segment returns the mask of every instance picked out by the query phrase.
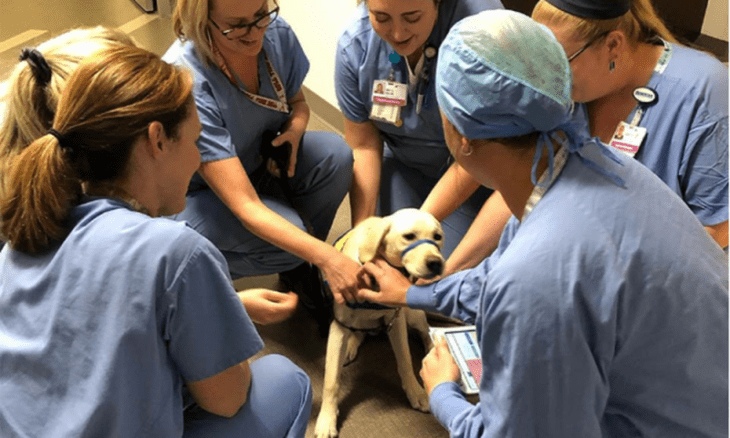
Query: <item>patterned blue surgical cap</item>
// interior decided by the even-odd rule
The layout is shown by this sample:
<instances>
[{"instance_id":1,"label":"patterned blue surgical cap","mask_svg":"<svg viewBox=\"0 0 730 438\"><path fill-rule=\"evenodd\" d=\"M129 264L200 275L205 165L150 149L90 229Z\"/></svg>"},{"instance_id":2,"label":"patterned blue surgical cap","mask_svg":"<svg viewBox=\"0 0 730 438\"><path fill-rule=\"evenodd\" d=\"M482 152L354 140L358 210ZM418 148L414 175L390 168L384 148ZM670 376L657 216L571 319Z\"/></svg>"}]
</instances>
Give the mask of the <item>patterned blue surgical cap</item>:
<instances>
[{"instance_id":1,"label":"patterned blue surgical cap","mask_svg":"<svg viewBox=\"0 0 730 438\"><path fill-rule=\"evenodd\" d=\"M440 47L437 64L436 90L439 106L451 123L468 139L481 139L513 137L535 132L548 132L555 129L568 119L572 108L571 89L571 72L565 52L548 28L517 12L506 10L489 10L463 19L454 25Z\"/></svg>"}]
</instances>

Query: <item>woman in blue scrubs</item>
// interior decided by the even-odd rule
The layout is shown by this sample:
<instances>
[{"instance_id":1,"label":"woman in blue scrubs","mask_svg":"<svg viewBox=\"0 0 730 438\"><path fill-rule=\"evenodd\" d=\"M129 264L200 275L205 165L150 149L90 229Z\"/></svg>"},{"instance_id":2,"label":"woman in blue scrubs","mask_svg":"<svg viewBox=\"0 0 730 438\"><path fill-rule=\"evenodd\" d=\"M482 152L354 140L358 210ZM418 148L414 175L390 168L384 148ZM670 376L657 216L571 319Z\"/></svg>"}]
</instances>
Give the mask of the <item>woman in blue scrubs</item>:
<instances>
[{"instance_id":1,"label":"woman in blue scrubs","mask_svg":"<svg viewBox=\"0 0 730 438\"><path fill-rule=\"evenodd\" d=\"M587 118L592 135L633 157L651 170L685 201L718 244L724 248L728 246L728 68L711 55L679 44L666 28L648 0L622 0L609 7L597 0L542 0L535 7L533 17L550 28L568 53L574 78L573 99L578 102L581 115ZM629 134L635 136L634 141L626 139Z\"/></svg>"},{"instance_id":2,"label":"woman in blue scrubs","mask_svg":"<svg viewBox=\"0 0 730 438\"><path fill-rule=\"evenodd\" d=\"M336 213L351 183L352 155L343 140L334 133L305 132L309 117L309 109L301 89L309 63L292 29L278 14L279 8L274 0L179 0L174 13L174 27L179 40L165 53L164 60L187 67L195 80L194 95L203 128L198 144L202 162L189 187L187 206L175 219L183 221L214 243L226 257L233 277L280 273L283 281L317 307L325 306L316 274L309 267L310 262L322 271L338 301L355 293L357 264L324 242ZM275 180L281 177L271 162L261 163L260 150L266 131L274 132L273 146L291 143L290 161L287 173L290 194ZM319 314L321 327L328 327L327 318ZM313 234L307 234L307 221Z\"/></svg>"},{"instance_id":3,"label":"woman in blue scrubs","mask_svg":"<svg viewBox=\"0 0 730 438\"><path fill-rule=\"evenodd\" d=\"M20 61L14 70L7 84L5 102L0 101L0 116L3 120L0 129L0 177L6 178L12 165L12 159L33 141L46 133L52 124L58 102L68 79L81 61L103 50L119 45L134 45L129 36L120 31L99 26L92 28L84 28L71 30L42 43L35 49L26 48L21 51ZM250 316L256 323L265 324L279 322L288 318L295 312L298 301L297 295L291 292L285 293L263 288L256 288L238 292L240 298ZM6 107L2 109L3 103L7 103Z\"/></svg>"},{"instance_id":4,"label":"woman in blue scrubs","mask_svg":"<svg viewBox=\"0 0 730 438\"><path fill-rule=\"evenodd\" d=\"M728 435L728 260L683 201L645 166L590 137L584 121L572 119L571 70L565 51L548 28L513 11L487 11L455 24L442 45L435 84L449 149L461 166L481 183L501 192L512 213L497 250L474 269L463 271L426 286L413 286L397 271L382 263L363 268L377 280L381 292L361 291L362 299L435 311L475 324L481 353L481 375L478 404L469 403L456 383L460 373L445 343L441 343L424 359L421 375L430 397L430 409L452 437L504 438L533 436L562 437L720 437ZM494 98L473 100L473 92Z\"/></svg>"},{"instance_id":5,"label":"woman in blue scrubs","mask_svg":"<svg viewBox=\"0 0 730 438\"><path fill-rule=\"evenodd\" d=\"M648 0L624 0L613 2L594 0L540 0L533 11L533 18L551 29L563 46L569 58L574 80L572 98L579 103L576 117L587 118L591 134L644 164L684 200L716 242L723 248L728 247L728 68L710 55L679 44L668 30ZM446 274L474 266L490 253L485 250L484 229L490 225L486 211L484 219L478 216L473 226L445 267Z\"/></svg>"},{"instance_id":6,"label":"woman in blue scrubs","mask_svg":"<svg viewBox=\"0 0 730 438\"><path fill-rule=\"evenodd\" d=\"M303 437L311 407L311 389L307 375L281 355L249 360L264 346L233 288L225 259L210 242L184 225L161 217L183 210L187 186L201 159L195 143L201 128L192 96L192 82L189 75L141 49L123 46L100 52L78 65L63 91L51 130L19 153L0 202L1 232L9 241L0 254L0 436L209 437Z\"/></svg>"},{"instance_id":7,"label":"woman in blue scrubs","mask_svg":"<svg viewBox=\"0 0 730 438\"><path fill-rule=\"evenodd\" d=\"M491 192L483 188L474 193L478 186L458 165L452 164L444 140L435 97L433 79L439 45L453 24L463 18L484 10L502 8L500 0L366 0L357 8L357 16L340 37L336 55L335 80L337 98L345 119L345 139L352 149L355 159L350 199L353 226L371 215L387 215L400 208L421 207L442 220L445 236L443 252L448 255L457 244ZM403 99L396 105L373 102L384 98L377 93L376 81L393 93L398 91ZM508 217L505 204L492 200L494 214L492 218L500 229Z\"/></svg>"}]
</instances>

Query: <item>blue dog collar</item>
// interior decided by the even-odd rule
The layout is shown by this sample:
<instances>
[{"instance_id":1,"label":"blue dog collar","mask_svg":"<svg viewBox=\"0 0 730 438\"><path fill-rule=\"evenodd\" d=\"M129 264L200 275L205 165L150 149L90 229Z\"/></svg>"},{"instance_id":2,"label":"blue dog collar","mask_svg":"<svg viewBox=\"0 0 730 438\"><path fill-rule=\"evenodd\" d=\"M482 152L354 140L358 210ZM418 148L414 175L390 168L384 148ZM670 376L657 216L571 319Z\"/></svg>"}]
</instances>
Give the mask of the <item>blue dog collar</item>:
<instances>
[{"instance_id":1,"label":"blue dog collar","mask_svg":"<svg viewBox=\"0 0 730 438\"><path fill-rule=\"evenodd\" d=\"M407 253L418 246L422 244L430 244L435 246L438 247L438 245L434 240L428 239L421 239L416 241L411 244L406 248L405 248L401 254L401 259L403 259Z\"/></svg>"}]
</instances>

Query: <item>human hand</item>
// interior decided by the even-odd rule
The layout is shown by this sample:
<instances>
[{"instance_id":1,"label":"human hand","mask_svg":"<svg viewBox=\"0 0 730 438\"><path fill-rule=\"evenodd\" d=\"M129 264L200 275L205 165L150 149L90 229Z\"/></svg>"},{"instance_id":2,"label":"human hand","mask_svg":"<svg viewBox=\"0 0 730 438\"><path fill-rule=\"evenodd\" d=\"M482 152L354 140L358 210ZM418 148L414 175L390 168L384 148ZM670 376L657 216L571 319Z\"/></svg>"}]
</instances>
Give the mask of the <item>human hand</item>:
<instances>
[{"instance_id":1,"label":"human hand","mask_svg":"<svg viewBox=\"0 0 730 438\"><path fill-rule=\"evenodd\" d=\"M406 305L406 296L408 288L413 285L401 272L391 266L384 259L376 259L363 265L358 273L358 277L363 284L370 284L368 276L373 277L380 291L378 292L372 290L373 284L368 288L363 288L358 290L358 299L388 305L393 305L402 306Z\"/></svg>"},{"instance_id":2,"label":"human hand","mask_svg":"<svg viewBox=\"0 0 730 438\"><path fill-rule=\"evenodd\" d=\"M295 129L289 128L271 141L272 146L278 147L287 142L291 143L291 155L289 161L289 167L287 173L288 177L293 177L295 172L298 151L303 133ZM270 159L267 164L267 170L273 175L277 177L281 177L279 170L274 161Z\"/></svg>"},{"instance_id":3,"label":"human hand","mask_svg":"<svg viewBox=\"0 0 730 438\"><path fill-rule=\"evenodd\" d=\"M355 302L357 299L357 274L360 267L358 263L341 253L335 251L333 256L319 267L323 273L333 294L333 297L337 303L342 304L346 302Z\"/></svg>"},{"instance_id":4,"label":"human hand","mask_svg":"<svg viewBox=\"0 0 730 438\"><path fill-rule=\"evenodd\" d=\"M441 337L436 342L433 348L423 360L420 375L423 381L426 392L429 396L434 388L442 383L450 381L457 382L460 377L460 371L451 354L447 344L445 338Z\"/></svg>"},{"instance_id":5,"label":"human hand","mask_svg":"<svg viewBox=\"0 0 730 438\"><path fill-rule=\"evenodd\" d=\"M421 286L428 285L435 282L440 280L446 276L444 275L437 275L437 276L430 278L426 279L424 278L420 278L416 279L415 284L416 285Z\"/></svg>"},{"instance_id":6,"label":"human hand","mask_svg":"<svg viewBox=\"0 0 730 438\"><path fill-rule=\"evenodd\" d=\"M280 322L285 320L292 316L296 308L298 302L298 298L296 294L292 292L280 292L268 289L256 288L237 292L239 298L243 304L249 317L256 323L264 325Z\"/></svg>"}]
</instances>

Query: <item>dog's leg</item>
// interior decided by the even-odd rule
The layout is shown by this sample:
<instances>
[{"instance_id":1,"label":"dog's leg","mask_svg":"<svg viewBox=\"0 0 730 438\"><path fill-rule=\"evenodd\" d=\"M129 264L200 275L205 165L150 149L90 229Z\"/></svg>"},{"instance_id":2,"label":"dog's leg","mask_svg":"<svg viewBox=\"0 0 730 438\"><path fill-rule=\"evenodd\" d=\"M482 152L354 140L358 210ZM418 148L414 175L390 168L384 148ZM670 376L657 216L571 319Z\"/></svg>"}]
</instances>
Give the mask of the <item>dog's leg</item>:
<instances>
[{"instance_id":1,"label":"dog's leg","mask_svg":"<svg viewBox=\"0 0 730 438\"><path fill-rule=\"evenodd\" d=\"M343 366L346 348L352 332L333 320L330 327L326 355L325 372L321 408L315 427L315 438L332 438L337 436L338 393L340 388L339 381L340 372Z\"/></svg>"},{"instance_id":2,"label":"dog's leg","mask_svg":"<svg viewBox=\"0 0 730 438\"><path fill-rule=\"evenodd\" d=\"M426 352L430 351L433 347L433 342L429 333L429 327L425 312L421 310L403 308L402 311L406 311L408 327L416 330L423 343Z\"/></svg>"},{"instance_id":3,"label":"dog's leg","mask_svg":"<svg viewBox=\"0 0 730 438\"><path fill-rule=\"evenodd\" d=\"M429 407L428 396L423 388L418 382L414 373L410 349L408 344L407 321L407 316L404 314L399 314L394 321L388 334L395 356L397 364L397 368L400 376L403 388L413 408L420 410L424 412L429 412Z\"/></svg>"},{"instance_id":4,"label":"dog's leg","mask_svg":"<svg viewBox=\"0 0 730 438\"><path fill-rule=\"evenodd\" d=\"M366 335L365 332L350 332L350 335L348 339L345 357L344 366L345 366L353 362L357 355L359 347L362 343Z\"/></svg>"}]
</instances>

